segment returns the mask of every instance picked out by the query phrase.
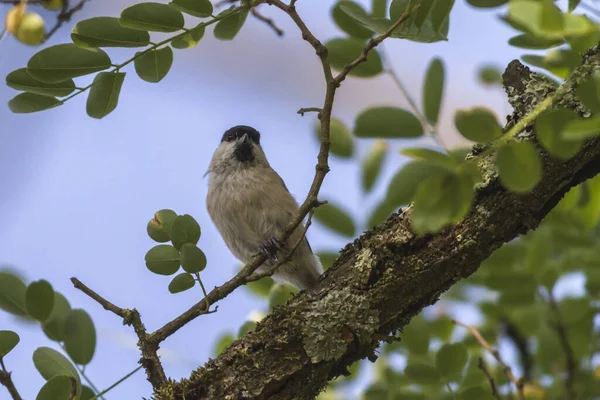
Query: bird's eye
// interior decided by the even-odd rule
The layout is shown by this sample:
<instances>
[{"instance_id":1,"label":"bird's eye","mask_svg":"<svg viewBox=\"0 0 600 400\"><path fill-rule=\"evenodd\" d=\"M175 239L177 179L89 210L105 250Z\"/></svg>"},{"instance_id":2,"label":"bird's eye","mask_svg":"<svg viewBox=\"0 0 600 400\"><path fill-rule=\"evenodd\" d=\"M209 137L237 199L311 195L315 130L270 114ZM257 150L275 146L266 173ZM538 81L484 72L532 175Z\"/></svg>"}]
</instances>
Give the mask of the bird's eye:
<instances>
[{"instance_id":1,"label":"bird's eye","mask_svg":"<svg viewBox=\"0 0 600 400\"><path fill-rule=\"evenodd\" d=\"M229 142L233 140L235 138L235 134L233 133L229 133L227 136L226 140Z\"/></svg>"}]
</instances>

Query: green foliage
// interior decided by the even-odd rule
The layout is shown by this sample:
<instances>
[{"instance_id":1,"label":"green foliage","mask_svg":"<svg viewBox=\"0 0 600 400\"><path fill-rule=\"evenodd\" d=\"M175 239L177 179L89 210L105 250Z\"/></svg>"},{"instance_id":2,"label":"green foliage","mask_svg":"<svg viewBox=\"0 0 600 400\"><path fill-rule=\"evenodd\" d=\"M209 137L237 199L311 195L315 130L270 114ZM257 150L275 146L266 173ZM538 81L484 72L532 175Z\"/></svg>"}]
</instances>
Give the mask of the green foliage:
<instances>
[{"instance_id":1,"label":"green foliage","mask_svg":"<svg viewBox=\"0 0 600 400\"><path fill-rule=\"evenodd\" d=\"M481 67L478 71L478 75L479 81L483 84L487 86L502 85L503 82L502 73L499 69L494 66L488 66L490 65Z\"/></svg>"},{"instance_id":2,"label":"green foliage","mask_svg":"<svg viewBox=\"0 0 600 400\"><path fill-rule=\"evenodd\" d=\"M53 97L62 97L70 95L75 89L74 81L71 79L56 83L46 83L36 80L28 73L26 68L20 68L8 74L6 78L6 85L14 89L24 91L31 93Z\"/></svg>"},{"instance_id":3,"label":"green foliage","mask_svg":"<svg viewBox=\"0 0 600 400\"><path fill-rule=\"evenodd\" d=\"M150 249L146 254L145 259L147 268L154 273L164 275L172 275L179 269L180 263L180 258L179 251L174 247L170 245L157 245Z\"/></svg>"},{"instance_id":4,"label":"green foliage","mask_svg":"<svg viewBox=\"0 0 600 400\"><path fill-rule=\"evenodd\" d=\"M173 8L177 10L188 14L196 17L205 18L210 17L213 11L213 6L210 0L172 0L168 5Z\"/></svg>"},{"instance_id":5,"label":"green foliage","mask_svg":"<svg viewBox=\"0 0 600 400\"><path fill-rule=\"evenodd\" d=\"M64 336L65 350L70 357L76 364L85 365L89 364L94 355L96 347L96 332L94 324L91 318L87 312L81 309L74 309L69 312L65 321Z\"/></svg>"},{"instance_id":6,"label":"green foliage","mask_svg":"<svg viewBox=\"0 0 600 400\"><path fill-rule=\"evenodd\" d=\"M418 118L408 111L395 107L378 107L367 109L360 113L355 122L354 133L357 137L364 138L417 138L424 134L423 128Z\"/></svg>"},{"instance_id":7,"label":"green foliage","mask_svg":"<svg viewBox=\"0 0 600 400\"><path fill-rule=\"evenodd\" d=\"M469 110L457 111L455 115L455 124L460 133L467 139L480 143L487 143L497 139L502 135L502 129L497 120L496 116L488 109L481 107L476 107Z\"/></svg>"},{"instance_id":8,"label":"green foliage","mask_svg":"<svg viewBox=\"0 0 600 400\"><path fill-rule=\"evenodd\" d=\"M36 281L29 284L26 290L25 303L26 301L26 308L29 315L37 320L42 322L48 319L53 308L54 302L54 291L50 283L44 280Z\"/></svg>"},{"instance_id":9,"label":"green foliage","mask_svg":"<svg viewBox=\"0 0 600 400\"><path fill-rule=\"evenodd\" d=\"M440 58L435 58L430 64L426 72L423 90L423 106L424 114L428 121L433 125L437 124L441 107L443 95L445 73L444 72L444 64Z\"/></svg>"},{"instance_id":10,"label":"green foliage","mask_svg":"<svg viewBox=\"0 0 600 400\"><path fill-rule=\"evenodd\" d=\"M72 363L60 353L48 347L40 347L33 352L33 363L40 374L44 379L49 380L56 376L63 376L72 377L77 381L78 393L81 391L81 386L79 374Z\"/></svg>"},{"instance_id":11,"label":"green foliage","mask_svg":"<svg viewBox=\"0 0 600 400\"><path fill-rule=\"evenodd\" d=\"M568 159L575 155L580 149L582 145L582 141L570 140L565 140L561 134L568 122L575 120L577 117L574 112L568 109L561 108L548 111L539 116L534 125L536 134L540 142L545 149L555 157L562 159Z\"/></svg>"},{"instance_id":12,"label":"green foliage","mask_svg":"<svg viewBox=\"0 0 600 400\"><path fill-rule=\"evenodd\" d=\"M8 102L10 110L15 113L30 113L42 111L50 109L63 104L62 102L53 97L50 97L46 95L25 92L16 96Z\"/></svg>"},{"instance_id":13,"label":"green foliage","mask_svg":"<svg viewBox=\"0 0 600 400\"><path fill-rule=\"evenodd\" d=\"M119 23L124 27L143 31L166 32L164 33L179 31L184 25L184 18L182 13L166 4L153 2L143 2L131 6L123 10L119 19Z\"/></svg>"},{"instance_id":14,"label":"green foliage","mask_svg":"<svg viewBox=\"0 0 600 400\"><path fill-rule=\"evenodd\" d=\"M205 269L207 262L206 257L202 250L195 245L191 243L187 243L182 246L180 250L181 254L180 258L181 262L181 265L186 272L191 273L197 273L202 271Z\"/></svg>"},{"instance_id":15,"label":"green foliage","mask_svg":"<svg viewBox=\"0 0 600 400\"><path fill-rule=\"evenodd\" d=\"M153 49L148 52L142 52L136 53L137 57L134 62L135 70L138 76L144 81L152 83L158 83L168 74L173 62L173 50L169 47L165 47L158 49Z\"/></svg>"},{"instance_id":16,"label":"green foliage","mask_svg":"<svg viewBox=\"0 0 600 400\"><path fill-rule=\"evenodd\" d=\"M27 315L27 311L25 302L26 294L26 286L22 279L11 272L5 271L0 271L0 308L14 315L21 316Z\"/></svg>"},{"instance_id":17,"label":"green foliage","mask_svg":"<svg viewBox=\"0 0 600 400\"><path fill-rule=\"evenodd\" d=\"M163 243L167 242L171 240L170 235L171 228L174 221L177 217L177 215L173 210L167 209L162 209L154 214L154 218L149 221L147 227L147 232L150 238L159 243Z\"/></svg>"},{"instance_id":18,"label":"green foliage","mask_svg":"<svg viewBox=\"0 0 600 400\"><path fill-rule=\"evenodd\" d=\"M387 152L388 146L386 142L382 140L377 140L373 145L366 156L362 159L362 187L365 192L369 192L374 186L380 174Z\"/></svg>"},{"instance_id":19,"label":"green foliage","mask_svg":"<svg viewBox=\"0 0 600 400\"><path fill-rule=\"evenodd\" d=\"M578 96L581 101L591 112L596 113L600 113L600 72L598 70L592 74L584 81L578 86L577 91Z\"/></svg>"},{"instance_id":20,"label":"green foliage","mask_svg":"<svg viewBox=\"0 0 600 400\"><path fill-rule=\"evenodd\" d=\"M172 224L170 234L173 245L176 249L180 249L182 245L186 243L197 244L201 235L201 230L199 225L193 217L187 214L177 216Z\"/></svg>"},{"instance_id":21,"label":"green foliage","mask_svg":"<svg viewBox=\"0 0 600 400\"><path fill-rule=\"evenodd\" d=\"M66 320L71 310L70 304L67 300L61 293L55 292L54 295L54 299L52 311L48 319L42 324L42 328L45 334L52 340L59 342L65 341L65 330Z\"/></svg>"},{"instance_id":22,"label":"green foliage","mask_svg":"<svg viewBox=\"0 0 600 400\"><path fill-rule=\"evenodd\" d=\"M340 206L330 203L322 205L315 209L314 214L314 219L322 225L343 236L349 237L353 237L356 232L355 224L351 216L343 209Z\"/></svg>"},{"instance_id":23,"label":"green foliage","mask_svg":"<svg viewBox=\"0 0 600 400\"><path fill-rule=\"evenodd\" d=\"M510 142L500 147L496 156L496 161L498 168L498 172L501 182L509 189L516 192L529 192L535 187L541 178L542 171L542 167L538 152L534 145L531 142L522 141L518 142Z\"/></svg>"},{"instance_id":24,"label":"green foliage","mask_svg":"<svg viewBox=\"0 0 600 400\"><path fill-rule=\"evenodd\" d=\"M247 10L242 12L234 13L219 21L216 25L213 32L216 39L227 41L232 40L237 36L243 25L246 20L248 14Z\"/></svg>"},{"instance_id":25,"label":"green foliage","mask_svg":"<svg viewBox=\"0 0 600 400\"><path fill-rule=\"evenodd\" d=\"M86 109L88 115L93 118L100 119L112 112L117 107L120 92L125 77L125 73L117 72L100 72L94 79L94 83L90 90L90 92L87 100Z\"/></svg>"},{"instance_id":26,"label":"green foliage","mask_svg":"<svg viewBox=\"0 0 600 400\"><path fill-rule=\"evenodd\" d=\"M143 47L150 44L150 37L147 31L136 30L125 27L120 24L118 18L110 17L95 17L78 22L72 29L71 38L75 44L83 48L106 47Z\"/></svg>"},{"instance_id":27,"label":"green foliage","mask_svg":"<svg viewBox=\"0 0 600 400\"><path fill-rule=\"evenodd\" d=\"M71 378L65 375L56 375L47 381L41 389L36 398L36 400L60 400L67 399L71 398L72 387Z\"/></svg>"},{"instance_id":28,"label":"green foliage","mask_svg":"<svg viewBox=\"0 0 600 400\"><path fill-rule=\"evenodd\" d=\"M185 272L186 273L181 273L175 276L169 284L168 289L170 293L174 294L182 292L192 288L195 284L194 276L189 273Z\"/></svg>"},{"instance_id":29,"label":"green foliage","mask_svg":"<svg viewBox=\"0 0 600 400\"><path fill-rule=\"evenodd\" d=\"M353 1L345 0L339 0L331 10L331 15L338 28L352 37L365 40L373 36L373 31L365 27L359 22L344 12L341 7L342 6L361 13L362 14L367 14L365 10L358 4Z\"/></svg>"},{"instance_id":30,"label":"green foliage","mask_svg":"<svg viewBox=\"0 0 600 400\"><path fill-rule=\"evenodd\" d=\"M443 377L448 381L457 381L461 379L462 372L466 365L468 360L468 356L467 347L461 343L455 343L451 344L445 344L440 348L436 354L436 368L442 377Z\"/></svg>"},{"instance_id":31,"label":"green foliage","mask_svg":"<svg viewBox=\"0 0 600 400\"><path fill-rule=\"evenodd\" d=\"M280 284L273 284L269 292L269 307L271 308L285 304L289 300L299 291L292 286L287 284L282 285Z\"/></svg>"},{"instance_id":32,"label":"green foliage","mask_svg":"<svg viewBox=\"0 0 600 400\"><path fill-rule=\"evenodd\" d=\"M102 49L83 49L74 44L60 44L54 46L48 47L33 55L27 63L27 73L37 80L47 83L58 83L72 78L86 75L107 69L111 66L111 61L108 55Z\"/></svg>"},{"instance_id":33,"label":"green foliage","mask_svg":"<svg viewBox=\"0 0 600 400\"><path fill-rule=\"evenodd\" d=\"M216 344L214 353L215 357L219 356L235 339L234 335L230 334L231 333L228 333L221 335Z\"/></svg>"},{"instance_id":34,"label":"green foliage","mask_svg":"<svg viewBox=\"0 0 600 400\"><path fill-rule=\"evenodd\" d=\"M360 56L364 47L364 41L353 38L334 38L325 43L329 54L329 58L332 68L337 70L341 70ZM349 75L362 78L368 78L379 74L383 71L383 67L381 59L377 51L375 50L370 52L366 62L362 63L350 71Z\"/></svg>"},{"instance_id":35,"label":"green foliage","mask_svg":"<svg viewBox=\"0 0 600 400\"><path fill-rule=\"evenodd\" d=\"M0 360L4 357L19 343L20 339L17 333L9 330L0 330Z\"/></svg>"}]
</instances>

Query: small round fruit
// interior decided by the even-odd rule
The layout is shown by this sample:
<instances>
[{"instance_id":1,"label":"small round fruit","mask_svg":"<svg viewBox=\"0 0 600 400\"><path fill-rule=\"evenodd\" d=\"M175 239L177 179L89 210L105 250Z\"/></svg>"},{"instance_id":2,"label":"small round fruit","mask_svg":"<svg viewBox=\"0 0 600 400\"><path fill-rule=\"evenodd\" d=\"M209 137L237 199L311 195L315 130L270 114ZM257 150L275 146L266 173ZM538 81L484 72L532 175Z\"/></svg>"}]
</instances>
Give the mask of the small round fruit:
<instances>
[{"instance_id":1,"label":"small round fruit","mask_svg":"<svg viewBox=\"0 0 600 400\"><path fill-rule=\"evenodd\" d=\"M45 26L43 18L39 15L35 13L25 13L21 21L16 30L15 35L16 38L23 43L30 45L38 45L43 41L45 34Z\"/></svg>"}]
</instances>

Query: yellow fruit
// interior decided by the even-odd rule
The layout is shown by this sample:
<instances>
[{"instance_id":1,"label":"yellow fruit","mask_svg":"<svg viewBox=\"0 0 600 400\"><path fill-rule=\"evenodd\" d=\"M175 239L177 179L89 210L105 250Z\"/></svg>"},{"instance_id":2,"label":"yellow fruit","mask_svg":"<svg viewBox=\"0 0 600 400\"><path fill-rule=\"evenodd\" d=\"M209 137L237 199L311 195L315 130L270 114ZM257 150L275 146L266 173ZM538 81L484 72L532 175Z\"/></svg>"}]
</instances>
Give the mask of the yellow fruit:
<instances>
[{"instance_id":1,"label":"yellow fruit","mask_svg":"<svg viewBox=\"0 0 600 400\"><path fill-rule=\"evenodd\" d=\"M25 13L20 23L17 27L15 34L16 38L23 43L31 45L35 45L39 44L43 41L45 34L45 26L43 18L39 15L35 13Z\"/></svg>"},{"instance_id":2,"label":"yellow fruit","mask_svg":"<svg viewBox=\"0 0 600 400\"><path fill-rule=\"evenodd\" d=\"M10 9L6 15L5 20L5 28L7 33L14 34L22 20L25 10L25 3L20 3Z\"/></svg>"},{"instance_id":3,"label":"yellow fruit","mask_svg":"<svg viewBox=\"0 0 600 400\"><path fill-rule=\"evenodd\" d=\"M43 7L49 10L57 10L63 7L64 2L62 1L64 0L43 0L41 3Z\"/></svg>"}]
</instances>

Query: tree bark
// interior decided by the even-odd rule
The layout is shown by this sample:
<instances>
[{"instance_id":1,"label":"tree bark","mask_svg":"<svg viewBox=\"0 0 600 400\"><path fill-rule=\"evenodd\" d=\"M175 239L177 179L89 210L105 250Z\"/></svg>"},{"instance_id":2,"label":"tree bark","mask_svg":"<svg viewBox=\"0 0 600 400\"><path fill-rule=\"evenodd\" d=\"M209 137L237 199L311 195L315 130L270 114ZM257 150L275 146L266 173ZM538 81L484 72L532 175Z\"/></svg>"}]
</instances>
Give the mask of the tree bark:
<instances>
[{"instance_id":1,"label":"tree bark","mask_svg":"<svg viewBox=\"0 0 600 400\"><path fill-rule=\"evenodd\" d=\"M217 359L212 359L179 382L171 381L154 394L158 399L313 399L326 385L328 381L344 373L351 363L364 358L374 361L380 337L394 335L425 307L435 303L444 292L457 282L471 275L492 252L503 244L535 228L554 207L569 189L600 172L600 137L586 142L579 153L565 162L548 155L539 145L543 164L543 178L531 193L521 195L507 191L499 182L494 169L493 155L481 155L482 148L476 146L469 157L476 157L485 181L477 189L475 202L469 215L462 221L437 234L418 237L410 230L410 207L390 216L387 221L364 234L344 248L334 266L326 272L317 288L299 294L261 321L253 332L234 342ZM543 76L531 72L515 60L509 64L504 74L504 86L515 111L508 119L508 128L532 110L534 106L556 90L556 86ZM578 82L591 73L600 69L600 51L597 46L585 55L581 65L567 82L567 93L557 102L556 107L570 107L582 113L582 106L576 101L575 92ZM530 125L512 140L529 140L537 143Z\"/></svg>"}]
</instances>

